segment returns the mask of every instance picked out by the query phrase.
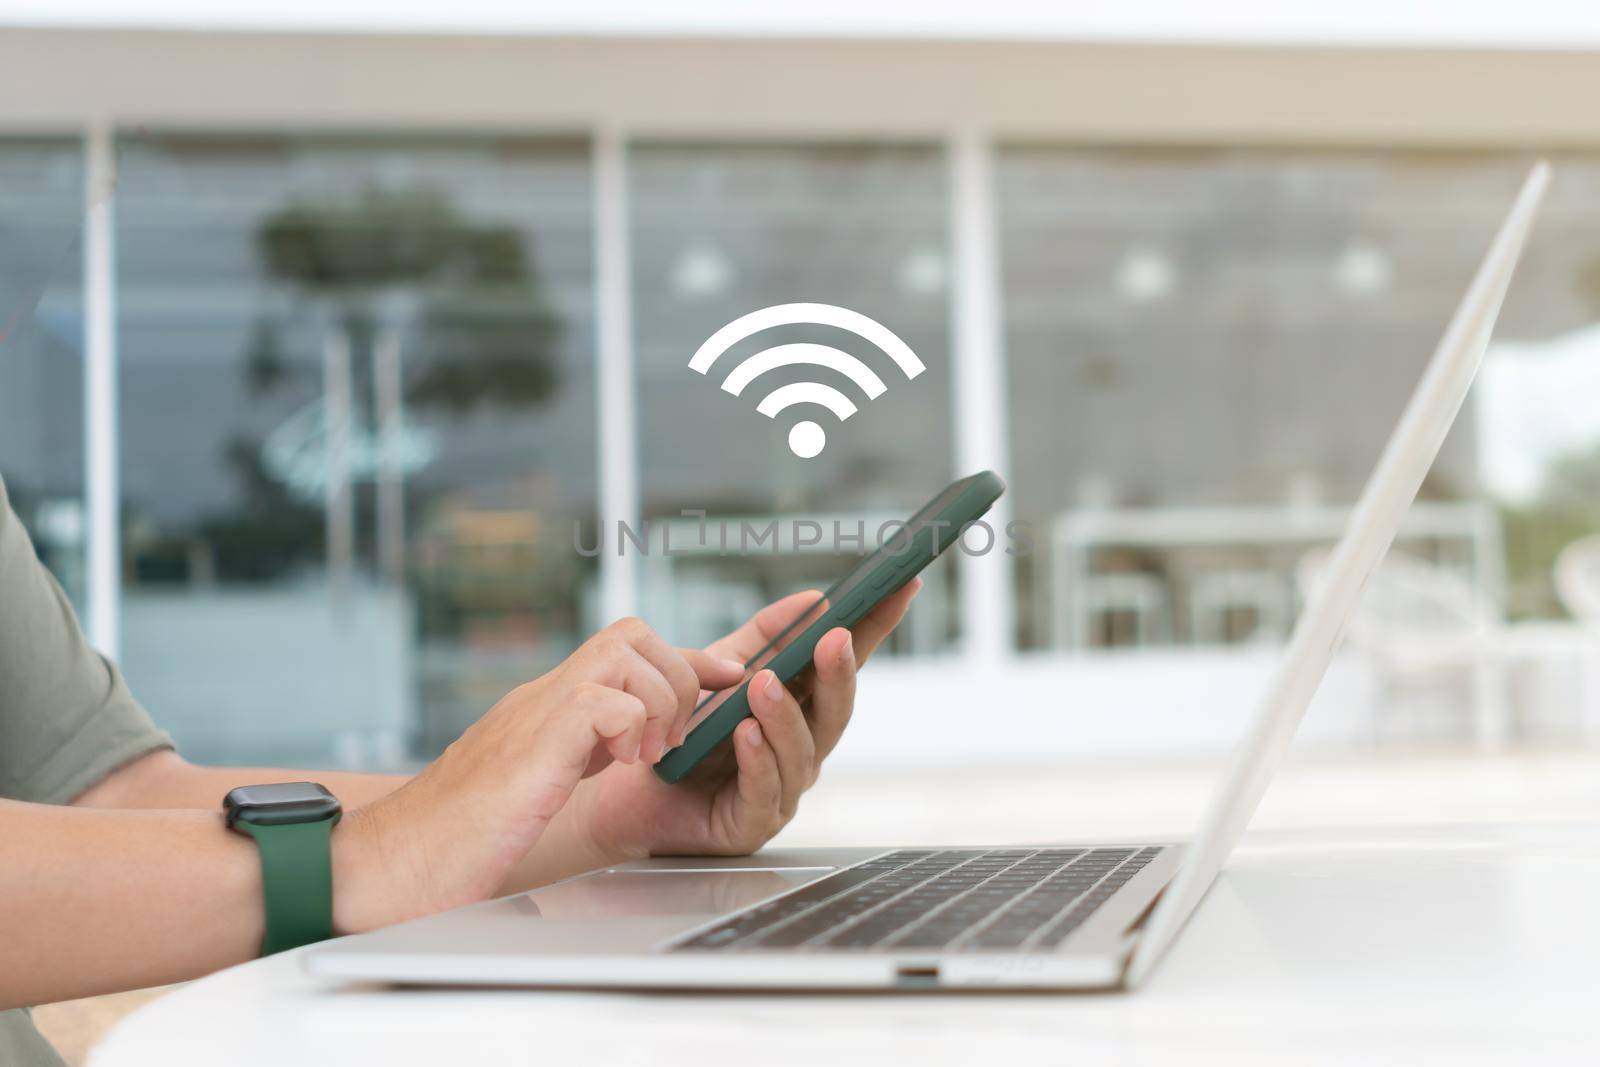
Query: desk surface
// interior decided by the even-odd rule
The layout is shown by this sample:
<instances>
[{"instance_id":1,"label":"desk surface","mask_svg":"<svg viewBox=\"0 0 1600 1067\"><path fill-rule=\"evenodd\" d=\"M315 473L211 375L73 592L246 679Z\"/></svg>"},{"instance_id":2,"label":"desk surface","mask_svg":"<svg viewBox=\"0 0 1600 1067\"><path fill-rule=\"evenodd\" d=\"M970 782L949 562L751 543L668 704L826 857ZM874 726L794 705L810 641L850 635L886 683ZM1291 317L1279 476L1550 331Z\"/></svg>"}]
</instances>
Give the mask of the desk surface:
<instances>
[{"instance_id":1,"label":"desk surface","mask_svg":"<svg viewBox=\"0 0 1600 1067\"><path fill-rule=\"evenodd\" d=\"M997 996L726 996L514 991L403 991L339 987L304 976L294 953L237 967L183 988L128 1016L91 1058L92 1067L193 1063L300 1067L426 1064L736 1063L735 1056L770 1065L896 1060L969 1065L977 1051L989 1063L1240 1064L1418 1062L1600 1062L1600 908L1600 825L1281 830L1249 837L1151 982L1137 994Z\"/></svg>"}]
</instances>

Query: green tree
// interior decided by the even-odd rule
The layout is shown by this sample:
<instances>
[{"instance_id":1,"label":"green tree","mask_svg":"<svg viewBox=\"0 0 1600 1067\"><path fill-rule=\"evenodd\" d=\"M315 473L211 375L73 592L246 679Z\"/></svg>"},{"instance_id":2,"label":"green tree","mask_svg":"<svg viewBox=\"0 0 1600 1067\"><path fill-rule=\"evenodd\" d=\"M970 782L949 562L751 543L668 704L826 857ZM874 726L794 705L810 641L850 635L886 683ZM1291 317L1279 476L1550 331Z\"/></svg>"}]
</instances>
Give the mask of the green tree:
<instances>
[{"instance_id":1,"label":"green tree","mask_svg":"<svg viewBox=\"0 0 1600 1067\"><path fill-rule=\"evenodd\" d=\"M378 432L374 393L382 368L377 356L386 335L393 346L404 409L460 418L480 408L524 409L545 403L556 391L560 322L546 300L524 235L509 224L477 222L464 216L443 193L432 189L386 190L371 185L351 200L294 200L263 219L255 235L256 256L266 276L288 288L304 314L342 336L349 352L350 430L357 434ZM300 502L291 508L295 521L261 522L263 516L282 513L292 500L258 463L261 441L239 436L226 446L245 503L237 516L210 520L206 527L235 546L249 545L257 561L241 567L243 556L221 552L219 574L225 578L264 579L325 551L327 521L305 522L322 509ZM284 358L281 319L264 315L253 327L244 361L245 380L252 393L264 396L298 383L322 391L319 374ZM353 501L350 526L370 531L381 505L364 498Z\"/></svg>"},{"instance_id":2,"label":"green tree","mask_svg":"<svg viewBox=\"0 0 1600 1067\"><path fill-rule=\"evenodd\" d=\"M548 307L520 233L508 225L474 223L461 216L444 195L434 190L386 191L371 186L351 203L292 203L264 219L256 238L258 256L268 276L289 286L299 296L333 313L352 338L356 361L381 326L388 297L404 293L418 304L422 355L405 387L408 405L464 412L482 404L517 408L541 403L557 384L553 351L560 332L559 320ZM285 376L275 345L259 331L247 370L253 384L270 387Z\"/></svg>"},{"instance_id":3,"label":"green tree","mask_svg":"<svg viewBox=\"0 0 1600 1067\"><path fill-rule=\"evenodd\" d=\"M1508 577L1512 591L1512 614L1523 616L1553 616L1563 614L1554 591L1552 575L1556 558L1569 543L1600 531L1600 448L1567 455L1552 465L1537 497L1527 504L1503 507Z\"/></svg>"}]
</instances>

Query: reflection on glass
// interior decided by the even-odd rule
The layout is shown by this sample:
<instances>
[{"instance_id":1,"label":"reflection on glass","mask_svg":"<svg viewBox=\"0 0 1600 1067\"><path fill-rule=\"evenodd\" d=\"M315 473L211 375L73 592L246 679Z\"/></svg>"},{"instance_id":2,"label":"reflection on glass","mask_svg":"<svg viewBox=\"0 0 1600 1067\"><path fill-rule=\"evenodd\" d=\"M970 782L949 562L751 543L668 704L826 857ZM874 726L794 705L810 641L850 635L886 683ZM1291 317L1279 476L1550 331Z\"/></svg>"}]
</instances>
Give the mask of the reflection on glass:
<instances>
[{"instance_id":1,"label":"reflection on glass","mask_svg":"<svg viewBox=\"0 0 1600 1067\"><path fill-rule=\"evenodd\" d=\"M630 149L630 206L643 516L658 523L674 522L672 558L656 551L641 559L643 613L679 644L701 644L740 623L762 604L799 588L825 588L849 568L853 554L873 548L872 534L886 519L898 521L954 477L951 462L948 308L945 284L947 194L942 153L933 146L646 144ZM718 327L769 305L803 301L841 305L876 319L908 343L928 369L908 382L884 353L847 331L820 325L776 326L730 348L707 377L686 368L691 355ZM807 342L836 346L863 360L883 379L888 391L869 402L848 379L811 365L770 370L738 398L717 388L728 368L772 345ZM947 646L955 632L953 572L943 564L927 571L928 585L895 642L897 651L931 652ZM681 512L706 511L706 522L739 530L742 521L762 530L771 520L820 519L827 532L821 544L775 554L770 545L723 552L715 534L699 552L698 521ZM845 422L818 405L799 405L775 420L756 412L758 399L779 387L812 378L846 391L859 410ZM788 435L798 419L825 427L826 448L812 459L797 458ZM837 517L848 535L864 520L869 541L837 550L830 522Z\"/></svg>"},{"instance_id":2,"label":"reflection on glass","mask_svg":"<svg viewBox=\"0 0 1600 1067\"><path fill-rule=\"evenodd\" d=\"M572 524L595 521L587 146L572 141L455 138L141 136L123 140L118 212L127 669L136 690L195 757L386 765L435 752L506 690L554 663L580 641L595 564L573 551Z\"/></svg>"},{"instance_id":3,"label":"reflection on glass","mask_svg":"<svg viewBox=\"0 0 1600 1067\"><path fill-rule=\"evenodd\" d=\"M669 874L647 872L609 871L549 886L489 906L491 911L544 919L597 921L670 916L715 916L748 907L816 878L820 872L814 868L764 870L676 871Z\"/></svg>"},{"instance_id":4,"label":"reflection on glass","mask_svg":"<svg viewBox=\"0 0 1600 1067\"><path fill-rule=\"evenodd\" d=\"M1527 166L1525 159L1489 154L1106 150L1019 146L1002 150L998 166L1015 513L1035 523L1043 551L1018 565L1018 636L1024 647L1136 647L1174 643L1222 644L1283 638L1304 591L1304 560L1334 537ZM1600 530L1600 497L1579 488L1600 447L1600 407L1566 402L1564 458L1527 473L1538 443L1503 428L1560 398L1573 373L1549 372L1543 388L1531 384L1546 349L1558 343L1600 359L1592 325L1599 314L1600 163L1569 157L1556 162L1557 179L1506 306L1485 374L1426 483L1402 548L1454 576L1455 592L1497 615L1558 614L1550 574L1555 554L1578 534ZM1522 474L1530 495L1508 498L1490 476L1503 467Z\"/></svg>"},{"instance_id":5,"label":"reflection on glass","mask_svg":"<svg viewBox=\"0 0 1600 1067\"><path fill-rule=\"evenodd\" d=\"M83 191L82 147L76 139L0 138L0 469L10 498L39 554L82 610L85 524L83 497L82 342L81 242Z\"/></svg>"}]
</instances>

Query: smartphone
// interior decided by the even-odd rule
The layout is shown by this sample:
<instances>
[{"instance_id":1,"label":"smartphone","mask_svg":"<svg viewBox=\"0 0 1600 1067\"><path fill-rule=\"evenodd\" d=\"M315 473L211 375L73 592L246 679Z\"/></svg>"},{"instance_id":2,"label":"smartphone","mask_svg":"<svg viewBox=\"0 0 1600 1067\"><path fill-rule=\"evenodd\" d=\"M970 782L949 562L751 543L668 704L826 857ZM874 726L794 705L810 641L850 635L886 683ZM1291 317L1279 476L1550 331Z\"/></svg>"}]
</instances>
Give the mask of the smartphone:
<instances>
[{"instance_id":1,"label":"smartphone","mask_svg":"<svg viewBox=\"0 0 1600 1067\"><path fill-rule=\"evenodd\" d=\"M770 668L785 685L811 665L817 642L834 627L850 627L927 566L960 537L966 528L982 517L1006 489L1003 480L992 471L983 471L953 483L909 518L902 527L858 563L745 664L745 679L737 686L708 695L695 710L695 723L682 745L667 752L653 769L667 783L679 781L716 747L728 740L741 720L749 717L748 684L758 671Z\"/></svg>"}]
</instances>

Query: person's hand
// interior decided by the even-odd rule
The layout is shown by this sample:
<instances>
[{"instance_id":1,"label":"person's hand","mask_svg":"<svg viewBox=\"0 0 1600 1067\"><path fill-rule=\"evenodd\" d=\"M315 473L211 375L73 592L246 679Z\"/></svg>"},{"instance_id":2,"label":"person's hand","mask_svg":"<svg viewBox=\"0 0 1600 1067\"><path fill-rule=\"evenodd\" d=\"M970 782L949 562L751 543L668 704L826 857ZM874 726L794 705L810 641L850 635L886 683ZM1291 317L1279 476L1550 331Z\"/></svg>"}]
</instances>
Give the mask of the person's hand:
<instances>
[{"instance_id":1,"label":"person's hand","mask_svg":"<svg viewBox=\"0 0 1600 1067\"><path fill-rule=\"evenodd\" d=\"M853 631L835 628L818 641L812 668L784 687L768 669L757 673L750 685L751 718L738 725L731 742L710 753L683 781L669 785L658 778L647 761L611 767L581 785L559 818L575 847L593 866L655 854L735 855L750 853L766 843L793 817L801 794L816 782L821 763L835 747L853 712L857 669L900 622L922 581L916 578L857 623ZM708 647L708 655L748 660L819 598L817 592L804 592L771 604L738 630ZM682 729L670 738L673 745L683 742Z\"/></svg>"},{"instance_id":2,"label":"person's hand","mask_svg":"<svg viewBox=\"0 0 1600 1067\"><path fill-rule=\"evenodd\" d=\"M680 736L703 690L731 687L745 672L734 646L707 651L673 649L637 618L609 625L550 672L508 694L420 774L386 797L349 813L334 833L335 919L340 931L355 931L488 898L530 850L582 780L616 762L646 774L672 737Z\"/></svg>"}]
</instances>

